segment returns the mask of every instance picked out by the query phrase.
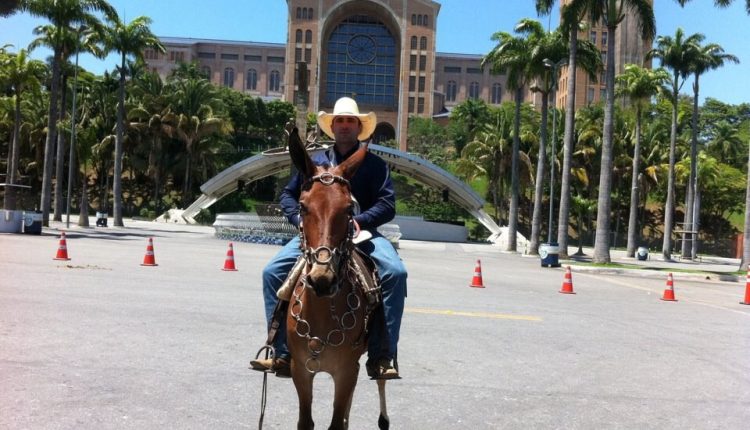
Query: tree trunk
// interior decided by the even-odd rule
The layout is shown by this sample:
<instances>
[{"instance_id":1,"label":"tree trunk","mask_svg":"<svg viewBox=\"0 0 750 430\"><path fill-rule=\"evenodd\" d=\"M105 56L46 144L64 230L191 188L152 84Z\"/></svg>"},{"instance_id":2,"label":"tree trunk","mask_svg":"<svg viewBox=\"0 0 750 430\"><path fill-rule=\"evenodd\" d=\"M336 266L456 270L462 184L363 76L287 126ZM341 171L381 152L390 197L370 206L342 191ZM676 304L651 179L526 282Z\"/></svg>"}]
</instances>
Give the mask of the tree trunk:
<instances>
[{"instance_id":1,"label":"tree trunk","mask_svg":"<svg viewBox=\"0 0 750 430\"><path fill-rule=\"evenodd\" d=\"M22 118L21 111L21 92L19 88L15 95L14 121L12 143L8 156L7 167L6 182L11 185L16 184L17 179L16 174L18 170L18 166L20 151L19 131ZM5 188L4 207L7 210L16 210L16 191L15 187L11 186Z\"/></svg>"},{"instance_id":2,"label":"tree trunk","mask_svg":"<svg viewBox=\"0 0 750 430\"><path fill-rule=\"evenodd\" d=\"M52 69L50 91L50 102L48 114L47 129L47 133L45 142L43 174L40 203L44 226L49 226L49 216L51 200L52 182L54 152L54 145L56 134L58 110L57 108L58 100L61 54L59 50L55 49L52 65Z\"/></svg>"},{"instance_id":3,"label":"tree trunk","mask_svg":"<svg viewBox=\"0 0 750 430\"><path fill-rule=\"evenodd\" d=\"M695 80L693 86L694 95L693 100L693 108L691 122L691 127L690 170L686 200L686 207L684 223L684 231L696 231L693 226L693 221L694 199L696 190L695 186L697 171L697 135L698 133L697 126L699 111L698 112L699 82L699 75L695 74ZM681 254L683 258L693 259L692 250L692 243L695 239L695 235L688 233L685 237L691 240L683 240L681 250Z\"/></svg>"},{"instance_id":4,"label":"tree trunk","mask_svg":"<svg viewBox=\"0 0 750 430\"><path fill-rule=\"evenodd\" d=\"M122 209L122 169L124 140L125 94L125 55L123 52L121 60L118 94L118 101L116 131L115 151L113 184L113 226L123 226Z\"/></svg>"},{"instance_id":5,"label":"tree trunk","mask_svg":"<svg viewBox=\"0 0 750 430\"><path fill-rule=\"evenodd\" d=\"M184 208L190 197L190 191L191 185L190 181L191 163L192 159L190 151L187 151L186 158L185 176L184 180L182 200L181 204Z\"/></svg>"},{"instance_id":6,"label":"tree trunk","mask_svg":"<svg viewBox=\"0 0 750 430\"><path fill-rule=\"evenodd\" d=\"M62 221L63 197L63 191L65 174L64 170L65 152L65 132L59 132L57 138L55 172L54 200L53 203L53 221ZM61 124L64 121L66 113L67 89L67 76L63 73L61 77L61 83L60 88L61 92L60 101L59 120Z\"/></svg>"},{"instance_id":7,"label":"tree trunk","mask_svg":"<svg viewBox=\"0 0 750 430\"><path fill-rule=\"evenodd\" d=\"M694 198L693 203L693 210L692 227L695 232L691 245L691 258L693 259L697 258L698 246L698 240L700 228L700 214L701 192L696 181Z\"/></svg>"},{"instance_id":8,"label":"tree trunk","mask_svg":"<svg viewBox=\"0 0 750 430\"><path fill-rule=\"evenodd\" d=\"M632 172L630 200L630 207L628 227L628 236L626 254L627 258L634 258L640 236L638 228L637 218L639 203L639 196L638 181L640 154L641 134L641 110L639 105L636 109L636 137L632 165Z\"/></svg>"},{"instance_id":9,"label":"tree trunk","mask_svg":"<svg viewBox=\"0 0 750 430\"><path fill-rule=\"evenodd\" d=\"M514 133L512 146L511 163L511 194L509 214L508 232L509 236L506 251L513 252L517 251L517 233L519 205L518 153L520 148L520 117L521 105L523 101L523 86L519 86L515 91L515 104Z\"/></svg>"},{"instance_id":10,"label":"tree trunk","mask_svg":"<svg viewBox=\"0 0 750 430\"><path fill-rule=\"evenodd\" d=\"M79 217L78 226L89 227L88 211L89 207L87 192L87 185L88 179L85 173L85 168L82 176L81 187L81 198L79 208Z\"/></svg>"},{"instance_id":11,"label":"tree trunk","mask_svg":"<svg viewBox=\"0 0 750 430\"><path fill-rule=\"evenodd\" d=\"M747 265L750 264L750 151L748 154L748 166L747 175L746 192L745 213L743 239L743 253L739 268L742 271L748 270ZM750 145L747 146L750 150Z\"/></svg>"},{"instance_id":12,"label":"tree trunk","mask_svg":"<svg viewBox=\"0 0 750 430\"><path fill-rule=\"evenodd\" d=\"M540 144L538 154L538 159L536 173L536 180L530 241L528 253L531 255L538 255L539 240L541 227L543 186L545 169L547 133L548 103L548 93L542 93ZM550 188L550 197L554 193ZM546 240L550 241L549 236Z\"/></svg>"},{"instance_id":13,"label":"tree trunk","mask_svg":"<svg viewBox=\"0 0 750 430\"><path fill-rule=\"evenodd\" d=\"M669 165L668 169L667 200L665 204L663 242L662 253L665 260L671 260L671 256L673 223L674 201L675 150L676 144L678 106L679 76L678 71L674 71L673 94L673 100L672 119L670 135Z\"/></svg>"},{"instance_id":14,"label":"tree trunk","mask_svg":"<svg viewBox=\"0 0 750 430\"><path fill-rule=\"evenodd\" d=\"M577 60L576 56L577 46L577 29L574 25L570 32L570 48L568 64L567 89L565 119L563 162L561 170L561 184L558 223L557 241L559 245L559 257L563 259L568 258L568 234L570 203L570 194L571 184L570 175L571 163L575 141L574 143L575 133L575 108L576 74Z\"/></svg>"},{"instance_id":15,"label":"tree trunk","mask_svg":"<svg viewBox=\"0 0 750 430\"><path fill-rule=\"evenodd\" d=\"M616 26L609 25L608 29L610 36L607 42L606 91L606 104L605 104L603 137L597 211L596 228L593 262L598 263L607 263L611 261L609 248L610 244L611 191L612 183L613 153L614 94L615 62L615 37Z\"/></svg>"}]
</instances>

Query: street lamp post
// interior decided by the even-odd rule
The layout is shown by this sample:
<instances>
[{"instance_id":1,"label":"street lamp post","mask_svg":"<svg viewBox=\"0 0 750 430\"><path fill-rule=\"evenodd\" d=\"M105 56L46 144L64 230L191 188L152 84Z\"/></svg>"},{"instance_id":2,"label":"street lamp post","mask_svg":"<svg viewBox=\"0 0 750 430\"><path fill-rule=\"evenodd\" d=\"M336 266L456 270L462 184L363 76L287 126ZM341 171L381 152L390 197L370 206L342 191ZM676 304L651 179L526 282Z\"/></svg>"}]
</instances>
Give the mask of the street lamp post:
<instances>
[{"instance_id":1,"label":"street lamp post","mask_svg":"<svg viewBox=\"0 0 750 430\"><path fill-rule=\"evenodd\" d=\"M544 58L543 62L546 67L551 69L553 110L553 126L551 143L550 164L550 203L548 227L548 235L547 239L550 244L554 242L552 235L553 231L554 194L554 187L556 171L555 161L556 145L557 123L556 93L558 85L558 71L561 66L567 64L567 59L562 59L556 63Z\"/></svg>"},{"instance_id":2,"label":"street lamp post","mask_svg":"<svg viewBox=\"0 0 750 430\"><path fill-rule=\"evenodd\" d=\"M76 107L77 85L78 63L80 47L80 34L88 28L84 25L81 25L76 31L76 49L74 75L72 100L71 123L71 138L69 154L69 165L67 189L66 212L66 229L69 229L70 225L70 213L72 193L72 185L74 174L74 155L76 140Z\"/></svg>"}]
</instances>

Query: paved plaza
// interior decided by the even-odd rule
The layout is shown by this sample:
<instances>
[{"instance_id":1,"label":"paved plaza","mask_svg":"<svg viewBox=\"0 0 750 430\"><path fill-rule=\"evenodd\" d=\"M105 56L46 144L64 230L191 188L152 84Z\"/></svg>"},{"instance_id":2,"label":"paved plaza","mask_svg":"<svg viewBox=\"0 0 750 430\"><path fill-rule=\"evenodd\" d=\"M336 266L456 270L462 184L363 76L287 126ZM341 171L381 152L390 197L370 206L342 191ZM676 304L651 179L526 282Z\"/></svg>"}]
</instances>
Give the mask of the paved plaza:
<instances>
[{"instance_id":1,"label":"paved plaza","mask_svg":"<svg viewBox=\"0 0 750 430\"><path fill-rule=\"evenodd\" d=\"M538 259L504 252L491 245L401 241L399 251L409 271L408 295L399 352L402 380L389 383L389 412L394 429L745 429L750 418L750 307L738 303L744 298L745 280L734 275L739 261L708 259L694 263L668 263L652 259L642 265L706 269L710 276L674 273L676 302L662 302L666 272L602 270L573 266L574 295L559 294L564 269L541 268ZM263 376L246 366L266 338L259 276L264 265L280 248L273 245L233 243L237 272L222 271L228 242L214 238L212 228L125 220L127 228L77 228L67 230L68 261L54 261L62 223L53 223L41 236L0 234L0 429L257 429ZM292 381L270 377L264 429L288 429L296 427L297 401ZM378 413L376 385L362 371L353 403L350 429L374 429ZM317 426L326 429L331 412L332 382L326 374L316 377L314 416ZM156 267L141 267L149 237L153 238ZM469 288L477 260L481 261L483 288Z\"/></svg>"}]
</instances>

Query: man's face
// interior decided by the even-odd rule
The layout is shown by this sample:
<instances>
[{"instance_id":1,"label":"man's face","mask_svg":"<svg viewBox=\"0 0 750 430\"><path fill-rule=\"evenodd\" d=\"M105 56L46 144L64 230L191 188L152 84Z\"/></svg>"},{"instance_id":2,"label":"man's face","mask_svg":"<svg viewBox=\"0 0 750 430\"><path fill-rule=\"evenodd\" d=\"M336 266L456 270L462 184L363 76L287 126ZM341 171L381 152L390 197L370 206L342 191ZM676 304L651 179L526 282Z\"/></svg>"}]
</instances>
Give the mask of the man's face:
<instances>
[{"instance_id":1,"label":"man's face","mask_svg":"<svg viewBox=\"0 0 750 430\"><path fill-rule=\"evenodd\" d=\"M351 116L338 116L333 119L332 130L337 143L352 143L356 142L362 126L358 118Z\"/></svg>"}]
</instances>

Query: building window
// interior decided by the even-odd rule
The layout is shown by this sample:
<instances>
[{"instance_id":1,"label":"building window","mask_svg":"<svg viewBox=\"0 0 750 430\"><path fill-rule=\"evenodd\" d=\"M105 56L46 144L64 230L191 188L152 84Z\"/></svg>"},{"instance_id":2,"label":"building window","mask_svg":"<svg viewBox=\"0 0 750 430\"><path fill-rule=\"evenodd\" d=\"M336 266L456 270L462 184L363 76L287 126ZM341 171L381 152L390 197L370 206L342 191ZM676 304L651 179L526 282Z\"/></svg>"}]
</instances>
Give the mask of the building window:
<instances>
[{"instance_id":1,"label":"building window","mask_svg":"<svg viewBox=\"0 0 750 430\"><path fill-rule=\"evenodd\" d=\"M305 43L310 44L312 43L312 31L310 30L306 30L305 35Z\"/></svg>"},{"instance_id":2,"label":"building window","mask_svg":"<svg viewBox=\"0 0 750 430\"><path fill-rule=\"evenodd\" d=\"M606 88L601 88L600 91L600 100L602 101L606 100L606 96L607 92L606 93Z\"/></svg>"},{"instance_id":3,"label":"building window","mask_svg":"<svg viewBox=\"0 0 750 430\"><path fill-rule=\"evenodd\" d=\"M302 17L302 8L298 7L296 10L296 17L297 19L301 19Z\"/></svg>"},{"instance_id":4,"label":"building window","mask_svg":"<svg viewBox=\"0 0 750 430\"><path fill-rule=\"evenodd\" d=\"M593 87L589 87L587 93L587 103L589 103L589 104L593 102L595 92Z\"/></svg>"},{"instance_id":5,"label":"building window","mask_svg":"<svg viewBox=\"0 0 750 430\"><path fill-rule=\"evenodd\" d=\"M608 33L606 32L602 32L602 46L605 46L606 48L608 41Z\"/></svg>"},{"instance_id":6,"label":"building window","mask_svg":"<svg viewBox=\"0 0 750 430\"><path fill-rule=\"evenodd\" d=\"M460 74L462 70L461 67L453 66L445 66L444 68L444 72L447 73L455 73Z\"/></svg>"},{"instance_id":7,"label":"building window","mask_svg":"<svg viewBox=\"0 0 750 430\"><path fill-rule=\"evenodd\" d=\"M239 57L238 54L222 53L221 55L221 59L226 60L238 60Z\"/></svg>"},{"instance_id":8,"label":"building window","mask_svg":"<svg viewBox=\"0 0 750 430\"><path fill-rule=\"evenodd\" d=\"M476 68L468 67L466 71L468 75L469 74L483 74L483 72L481 68Z\"/></svg>"},{"instance_id":9,"label":"building window","mask_svg":"<svg viewBox=\"0 0 750 430\"><path fill-rule=\"evenodd\" d=\"M446 88L446 101L452 102L456 101L457 87L456 82L451 80L452 81L448 81Z\"/></svg>"},{"instance_id":10,"label":"building window","mask_svg":"<svg viewBox=\"0 0 750 430\"><path fill-rule=\"evenodd\" d=\"M472 99L478 99L479 97L479 83L475 81L474 81L470 83L469 90L469 98Z\"/></svg>"},{"instance_id":11,"label":"building window","mask_svg":"<svg viewBox=\"0 0 750 430\"><path fill-rule=\"evenodd\" d=\"M310 63L311 61L311 48L306 48L305 51L305 61L306 63Z\"/></svg>"},{"instance_id":12,"label":"building window","mask_svg":"<svg viewBox=\"0 0 750 430\"><path fill-rule=\"evenodd\" d=\"M417 60L417 56L415 55L411 55L410 58L410 70L416 70Z\"/></svg>"},{"instance_id":13,"label":"building window","mask_svg":"<svg viewBox=\"0 0 750 430\"><path fill-rule=\"evenodd\" d=\"M410 76L409 79L409 90L410 92L414 92L416 88L416 77L414 76Z\"/></svg>"},{"instance_id":14,"label":"building window","mask_svg":"<svg viewBox=\"0 0 750 430\"><path fill-rule=\"evenodd\" d=\"M176 51L170 51L170 61L177 62L183 62L184 60L184 52Z\"/></svg>"},{"instance_id":15,"label":"building window","mask_svg":"<svg viewBox=\"0 0 750 430\"><path fill-rule=\"evenodd\" d=\"M425 90L425 86L426 78L422 76L418 78L420 79L419 80L418 91L420 92L424 92Z\"/></svg>"},{"instance_id":16,"label":"building window","mask_svg":"<svg viewBox=\"0 0 750 430\"><path fill-rule=\"evenodd\" d=\"M295 62L301 62L302 60L302 48L295 48Z\"/></svg>"},{"instance_id":17,"label":"building window","mask_svg":"<svg viewBox=\"0 0 750 430\"><path fill-rule=\"evenodd\" d=\"M398 99L396 90L399 86L400 73L397 64L400 53L397 48L397 39L383 22L375 17L356 13L345 18L337 24L324 44L325 61L323 67L323 80L325 87L321 89L323 105L332 105L338 98L355 94L358 102L362 104L392 109L397 107ZM416 58L413 63L416 67Z\"/></svg>"},{"instance_id":18,"label":"building window","mask_svg":"<svg viewBox=\"0 0 750 430\"><path fill-rule=\"evenodd\" d=\"M203 59L214 59L216 58L216 54L213 52L198 52L198 58Z\"/></svg>"},{"instance_id":19,"label":"building window","mask_svg":"<svg viewBox=\"0 0 750 430\"><path fill-rule=\"evenodd\" d=\"M234 84L234 69L232 68L225 68L224 72L224 76L223 83L225 87L233 88Z\"/></svg>"},{"instance_id":20,"label":"building window","mask_svg":"<svg viewBox=\"0 0 750 430\"><path fill-rule=\"evenodd\" d=\"M246 75L246 89L249 90L256 90L257 88L257 71L254 69L248 69Z\"/></svg>"},{"instance_id":21,"label":"building window","mask_svg":"<svg viewBox=\"0 0 750 430\"><path fill-rule=\"evenodd\" d=\"M423 36L420 40L420 50L426 50L427 48L427 38Z\"/></svg>"},{"instance_id":22,"label":"building window","mask_svg":"<svg viewBox=\"0 0 750 430\"><path fill-rule=\"evenodd\" d=\"M308 8L308 17L311 21L314 17L313 16L313 10L312 8Z\"/></svg>"},{"instance_id":23,"label":"building window","mask_svg":"<svg viewBox=\"0 0 750 430\"><path fill-rule=\"evenodd\" d=\"M417 21L416 21L417 19L415 14L412 14L411 19L411 23L412 25L416 25Z\"/></svg>"},{"instance_id":24,"label":"building window","mask_svg":"<svg viewBox=\"0 0 750 430\"><path fill-rule=\"evenodd\" d=\"M276 70L275 70L270 73L269 84L269 91L272 92L279 92L280 90L280 72Z\"/></svg>"},{"instance_id":25,"label":"building window","mask_svg":"<svg viewBox=\"0 0 750 430\"><path fill-rule=\"evenodd\" d=\"M144 58L148 60L158 60L159 58L159 53L156 51L152 49L145 49L144 54Z\"/></svg>"},{"instance_id":26,"label":"building window","mask_svg":"<svg viewBox=\"0 0 750 430\"><path fill-rule=\"evenodd\" d=\"M299 29L297 29L295 35L295 42L298 43L302 43L303 39L303 31Z\"/></svg>"},{"instance_id":27,"label":"building window","mask_svg":"<svg viewBox=\"0 0 750 430\"><path fill-rule=\"evenodd\" d=\"M601 54L602 63L605 65L606 65L607 57L607 53L606 51L602 51Z\"/></svg>"},{"instance_id":28,"label":"building window","mask_svg":"<svg viewBox=\"0 0 750 430\"><path fill-rule=\"evenodd\" d=\"M421 71L425 71L426 69L426 55L420 55L420 59L419 70Z\"/></svg>"},{"instance_id":29,"label":"building window","mask_svg":"<svg viewBox=\"0 0 750 430\"><path fill-rule=\"evenodd\" d=\"M495 82L492 86L492 91L491 100L492 104L500 104L502 99L502 89L501 84Z\"/></svg>"},{"instance_id":30,"label":"building window","mask_svg":"<svg viewBox=\"0 0 750 430\"><path fill-rule=\"evenodd\" d=\"M285 62L285 58L282 56L268 56L267 58L267 62L272 63L283 63Z\"/></svg>"},{"instance_id":31,"label":"building window","mask_svg":"<svg viewBox=\"0 0 750 430\"><path fill-rule=\"evenodd\" d=\"M423 97L419 97L418 99L417 106L417 113L424 113L425 104L425 100Z\"/></svg>"},{"instance_id":32,"label":"building window","mask_svg":"<svg viewBox=\"0 0 750 430\"><path fill-rule=\"evenodd\" d=\"M589 40L592 44L596 44L597 36L596 31L591 31Z\"/></svg>"},{"instance_id":33,"label":"building window","mask_svg":"<svg viewBox=\"0 0 750 430\"><path fill-rule=\"evenodd\" d=\"M424 26L429 27L430 23L429 24L429 19L428 15L424 15L423 22Z\"/></svg>"},{"instance_id":34,"label":"building window","mask_svg":"<svg viewBox=\"0 0 750 430\"><path fill-rule=\"evenodd\" d=\"M411 48L412 50L416 50L417 49L418 39L416 36L412 36L411 39Z\"/></svg>"},{"instance_id":35,"label":"building window","mask_svg":"<svg viewBox=\"0 0 750 430\"><path fill-rule=\"evenodd\" d=\"M414 112L415 110L415 98L413 97L409 97L408 100L408 112Z\"/></svg>"},{"instance_id":36,"label":"building window","mask_svg":"<svg viewBox=\"0 0 750 430\"><path fill-rule=\"evenodd\" d=\"M209 66L203 66L201 69L201 73L205 78L210 80L211 74L211 70Z\"/></svg>"},{"instance_id":37,"label":"building window","mask_svg":"<svg viewBox=\"0 0 750 430\"><path fill-rule=\"evenodd\" d=\"M244 55L244 61L249 61L260 62L262 58L261 55Z\"/></svg>"},{"instance_id":38,"label":"building window","mask_svg":"<svg viewBox=\"0 0 750 430\"><path fill-rule=\"evenodd\" d=\"M307 8L303 8L302 11L302 19L308 19L308 10Z\"/></svg>"}]
</instances>

